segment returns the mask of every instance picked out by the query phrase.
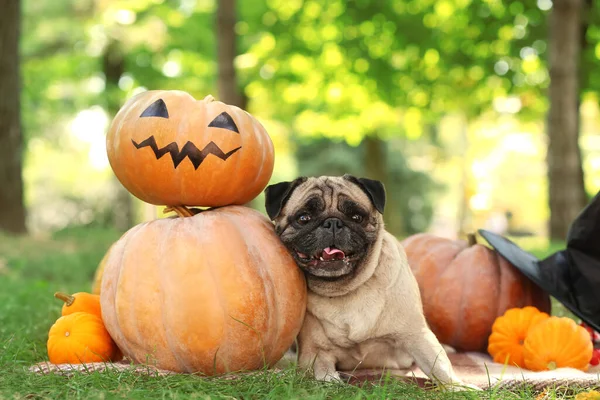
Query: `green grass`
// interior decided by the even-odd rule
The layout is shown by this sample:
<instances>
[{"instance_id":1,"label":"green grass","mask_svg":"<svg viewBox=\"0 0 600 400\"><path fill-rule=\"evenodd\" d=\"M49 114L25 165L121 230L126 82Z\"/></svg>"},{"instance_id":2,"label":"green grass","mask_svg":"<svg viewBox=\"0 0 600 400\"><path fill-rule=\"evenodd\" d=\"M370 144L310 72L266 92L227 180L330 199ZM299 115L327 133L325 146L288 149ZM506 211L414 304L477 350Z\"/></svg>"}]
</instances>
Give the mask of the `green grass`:
<instances>
[{"instance_id":1,"label":"green grass","mask_svg":"<svg viewBox=\"0 0 600 400\"><path fill-rule=\"evenodd\" d=\"M363 399L394 399L483 398L506 399L533 398L534 394L526 389L518 393L495 391L472 393L445 394L435 390L424 391L414 386L391 379L361 386L342 384L327 384L314 381L309 375L290 369L279 372L267 371L262 373L240 374L235 379L209 378L187 375L152 377L114 371L90 374L77 374L69 378L57 375L37 375L26 371L33 364L47 359L46 344L48 329L59 316L61 303L52 297L55 291L75 292L89 291L96 266L109 246L119 235L112 231L93 229L72 229L47 238L19 238L0 236L0 398L26 399L97 399L116 398L139 399L176 399L180 398L217 399ZM557 398L565 398L557 392Z\"/></svg>"}]
</instances>

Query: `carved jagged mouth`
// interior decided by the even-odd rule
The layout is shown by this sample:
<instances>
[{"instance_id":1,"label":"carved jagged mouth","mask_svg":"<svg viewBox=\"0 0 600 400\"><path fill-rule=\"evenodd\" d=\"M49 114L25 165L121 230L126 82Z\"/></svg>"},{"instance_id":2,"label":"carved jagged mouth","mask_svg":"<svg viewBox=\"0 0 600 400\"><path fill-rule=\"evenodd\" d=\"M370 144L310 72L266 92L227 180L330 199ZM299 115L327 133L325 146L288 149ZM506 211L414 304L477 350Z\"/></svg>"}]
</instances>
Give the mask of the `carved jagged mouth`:
<instances>
[{"instance_id":1,"label":"carved jagged mouth","mask_svg":"<svg viewBox=\"0 0 600 400\"><path fill-rule=\"evenodd\" d=\"M154 136L150 136L139 144L132 139L133 145L138 149L146 147L150 147L154 153L157 160L168 153L170 154L175 168L187 157L192 163L195 170L199 167L208 155L213 155L225 161L232 155L242 148L241 146L226 153L221 150L218 145L211 141L201 150L196 147L192 142L188 141L180 151L177 143L173 142L159 149Z\"/></svg>"}]
</instances>

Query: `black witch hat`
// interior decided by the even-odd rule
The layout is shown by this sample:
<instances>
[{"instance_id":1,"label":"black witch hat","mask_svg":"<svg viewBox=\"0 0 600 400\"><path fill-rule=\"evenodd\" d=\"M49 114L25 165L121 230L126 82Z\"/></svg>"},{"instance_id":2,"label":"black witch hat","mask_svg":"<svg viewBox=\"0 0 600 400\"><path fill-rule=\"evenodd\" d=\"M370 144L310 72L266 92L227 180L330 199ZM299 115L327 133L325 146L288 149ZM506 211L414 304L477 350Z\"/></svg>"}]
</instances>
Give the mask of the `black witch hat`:
<instances>
[{"instance_id":1,"label":"black witch hat","mask_svg":"<svg viewBox=\"0 0 600 400\"><path fill-rule=\"evenodd\" d=\"M504 257L541 288L561 303L574 314L595 330L600 332L600 191L571 224L566 240L566 249L557 252L545 259L541 260L526 252L509 240L497 234L484 230L478 231L496 251Z\"/></svg>"}]
</instances>

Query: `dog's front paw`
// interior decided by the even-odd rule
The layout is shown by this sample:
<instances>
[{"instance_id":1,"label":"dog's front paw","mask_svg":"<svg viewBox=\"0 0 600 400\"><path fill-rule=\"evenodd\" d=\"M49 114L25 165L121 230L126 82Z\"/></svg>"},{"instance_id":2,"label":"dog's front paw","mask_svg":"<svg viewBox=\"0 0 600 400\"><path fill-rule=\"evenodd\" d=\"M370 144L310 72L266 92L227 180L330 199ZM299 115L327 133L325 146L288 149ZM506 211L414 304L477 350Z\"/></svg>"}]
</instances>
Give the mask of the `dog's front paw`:
<instances>
[{"instance_id":1,"label":"dog's front paw","mask_svg":"<svg viewBox=\"0 0 600 400\"><path fill-rule=\"evenodd\" d=\"M340 375L337 371L315 371L315 379L320 381L327 382L343 382L343 380Z\"/></svg>"}]
</instances>

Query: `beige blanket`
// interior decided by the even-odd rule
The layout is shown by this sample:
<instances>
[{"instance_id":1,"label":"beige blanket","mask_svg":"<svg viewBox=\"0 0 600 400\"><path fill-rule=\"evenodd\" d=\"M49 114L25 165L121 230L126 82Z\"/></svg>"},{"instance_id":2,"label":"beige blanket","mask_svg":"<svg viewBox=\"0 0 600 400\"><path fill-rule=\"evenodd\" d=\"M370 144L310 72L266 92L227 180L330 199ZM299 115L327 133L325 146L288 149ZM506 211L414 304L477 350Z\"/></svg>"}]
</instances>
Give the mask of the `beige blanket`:
<instances>
[{"instance_id":1,"label":"beige blanket","mask_svg":"<svg viewBox=\"0 0 600 400\"><path fill-rule=\"evenodd\" d=\"M593 368L586 372L568 368L563 368L552 371L534 372L500 364L493 362L489 356L481 353L454 353L449 355L456 373L465 382L486 389L492 387L507 389L516 389L523 386L529 386L537 392L549 387L575 387L594 388L600 386L600 366ZM44 362L33 365L28 369L35 373L57 373L67 375L71 375L77 372L85 373L102 372L108 369L112 370L129 371L140 374L155 376L163 376L175 373L148 366L131 364L126 361L122 361L118 363L96 363L69 365L56 365ZM377 382L387 374L395 378L412 381L422 387L428 387L431 382L422 371L415 367L410 370L367 370L347 371L343 373L350 383L357 384L364 382ZM230 378L235 379L236 374L230 374Z\"/></svg>"},{"instance_id":2,"label":"beige blanket","mask_svg":"<svg viewBox=\"0 0 600 400\"><path fill-rule=\"evenodd\" d=\"M581 387L590 388L600 386L600 367L595 367L585 372L570 368L561 368L553 371L535 372L493 362L490 356L482 353L454 353L448 355L453 365L456 375L466 383L485 389L492 387L506 389L516 389L527 385L537 392L549 387ZM414 367L411 371L387 370L391 376L413 379L419 386L426 387L431 382L420 369ZM382 375L381 371L367 370L355 371L350 374L353 381L370 381L380 379Z\"/></svg>"}]
</instances>

